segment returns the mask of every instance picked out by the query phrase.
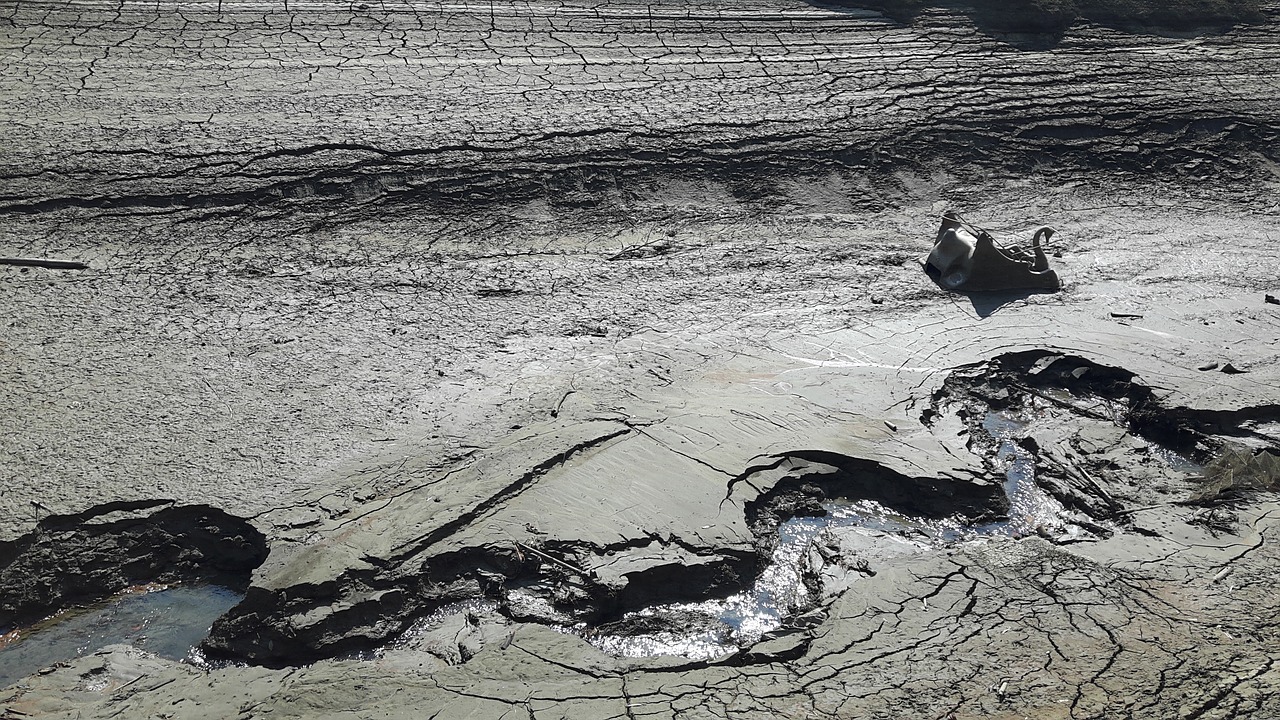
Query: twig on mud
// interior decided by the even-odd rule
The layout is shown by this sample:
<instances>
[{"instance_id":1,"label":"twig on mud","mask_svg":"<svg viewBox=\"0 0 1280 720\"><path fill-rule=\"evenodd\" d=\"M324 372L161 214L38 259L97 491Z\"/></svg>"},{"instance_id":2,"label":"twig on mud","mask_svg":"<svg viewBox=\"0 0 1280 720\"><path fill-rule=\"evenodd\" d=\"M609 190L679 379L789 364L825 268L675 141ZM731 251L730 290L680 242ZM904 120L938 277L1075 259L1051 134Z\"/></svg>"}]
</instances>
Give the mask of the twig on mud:
<instances>
[{"instance_id":1,"label":"twig on mud","mask_svg":"<svg viewBox=\"0 0 1280 720\"><path fill-rule=\"evenodd\" d=\"M639 259L669 254L673 249L670 236L664 236L637 245L625 246L615 254L607 257L608 261Z\"/></svg>"},{"instance_id":2,"label":"twig on mud","mask_svg":"<svg viewBox=\"0 0 1280 720\"><path fill-rule=\"evenodd\" d=\"M1140 512L1177 506L1180 503L1164 503L1162 504L1148 505L1123 509L1116 512L1115 515L1119 517L1132 515Z\"/></svg>"},{"instance_id":3,"label":"twig on mud","mask_svg":"<svg viewBox=\"0 0 1280 720\"><path fill-rule=\"evenodd\" d=\"M145 673L127 682L122 685L114 690L117 692L132 685L136 683L146 676Z\"/></svg>"},{"instance_id":4,"label":"twig on mud","mask_svg":"<svg viewBox=\"0 0 1280 720\"><path fill-rule=\"evenodd\" d=\"M90 267L85 263L77 261L60 260L41 258L0 257L0 264L9 265L31 267L38 267L50 269L65 269L80 270L87 269Z\"/></svg>"},{"instance_id":5,"label":"twig on mud","mask_svg":"<svg viewBox=\"0 0 1280 720\"><path fill-rule=\"evenodd\" d=\"M525 550L549 562L589 579L594 579L594 573L590 572L558 559L548 554L517 541L513 541L515 546L519 549Z\"/></svg>"},{"instance_id":6,"label":"twig on mud","mask_svg":"<svg viewBox=\"0 0 1280 720\"><path fill-rule=\"evenodd\" d=\"M1056 452L1045 446L1042 451L1045 457L1058 465L1063 471L1067 479L1072 482L1083 491L1092 493L1106 502L1109 507L1108 510L1113 513L1119 509L1119 505L1107 490L1102 487L1077 461Z\"/></svg>"},{"instance_id":7,"label":"twig on mud","mask_svg":"<svg viewBox=\"0 0 1280 720\"><path fill-rule=\"evenodd\" d=\"M1105 415L1089 409L1083 408L1066 401L1051 396L1027 385L1015 382L1010 382L1011 385L1025 392L1029 393L1065 409L1097 420L1115 423L1114 418Z\"/></svg>"}]
</instances>

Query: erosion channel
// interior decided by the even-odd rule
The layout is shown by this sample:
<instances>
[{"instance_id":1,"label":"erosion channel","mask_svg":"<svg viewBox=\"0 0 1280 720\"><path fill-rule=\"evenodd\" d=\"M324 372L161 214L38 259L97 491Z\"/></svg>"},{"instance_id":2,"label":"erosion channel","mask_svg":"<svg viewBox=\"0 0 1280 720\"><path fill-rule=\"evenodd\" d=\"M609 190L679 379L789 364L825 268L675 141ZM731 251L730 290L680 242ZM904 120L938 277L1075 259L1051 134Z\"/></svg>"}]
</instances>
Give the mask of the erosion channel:
<instances>
[{"instance_id":1,"label":"erosion channel","mask_svg":"<svg viewBox=\"0 0 1280 720\"><path fill-rule=\"evenodd\" d=\"M808 2L801 0L432 3L75 2L0 5L0 632L0 716L55 718L1184 718L1280 718L1280 631L1275 612L1280 461L1280 105L1280 7L1274 3ZM921 269L948 210L1007 244L1042 237L1058 292L948 293Z\"/></svg>"}]
</instances>

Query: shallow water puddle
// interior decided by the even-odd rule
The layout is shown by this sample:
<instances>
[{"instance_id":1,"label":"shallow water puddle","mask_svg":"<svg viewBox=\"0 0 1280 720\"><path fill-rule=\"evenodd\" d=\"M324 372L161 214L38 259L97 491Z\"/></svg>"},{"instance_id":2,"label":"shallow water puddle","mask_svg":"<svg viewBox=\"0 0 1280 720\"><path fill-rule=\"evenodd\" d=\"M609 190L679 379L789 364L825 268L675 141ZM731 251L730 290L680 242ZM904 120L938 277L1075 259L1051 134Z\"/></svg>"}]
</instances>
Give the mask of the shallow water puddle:
<instances>
[{"instance_id":1,"label":"shallow water puddle","mask_svg":"<svg viewBox=\"0 0 1280 720\"><path fill-rule=\"evenodd\" d=\"M999 523L979 526L979 530L987 534L1027 535L1041 529L1064 530L1060 519L1063 509L1061 503L1047 495L1035 482L1035 459L1029 452L1018 445L1016 440L1025 433L1032 421L1007 413L987 413L982 427L997 441L996 461L1005 471L1004 491L1009 501L1008 519Z\"/></svg>"},{"instance_id":2,"label":"shallow water puddle","mask_svg":"<svg viewBox=\"0 0 1280 720\"><path fill-rule=\"evenodd\" d=\"M128 644L166 658L177 660L192 660L192 648L204 639L215 619L240 601L243 595L224 587L213 585L148 588L144 587L82 610L67 611L31 627L14 631L5 636L7 642L0 650L0 687L7 686L45 667L90 653L112 644Z\"/></svg>"},{"instance_id":3,"label":"shallow water puddle","mask_svg":"<svg viewBox=\"0 0 1280 720\"><path fill-rule=\"evenodd\" d=\"M785 619L797 609L811 604L811 594L802 579L810 548L823 533L839 529L848 529L866 536L901 545L904 553L924 551L931 543L906 536L917 534L914 526L899 522L877 503L834 501L825 504L826 516L791 518L779 527L779 539L769 564L749 590L725 598L694 603L677 603L650 607L626 614L623 621L641 622L649 618L684 628L684 632L670 631L622 635L593 632L581 627L574 629L596 647L611 654L627 657L674 655L700 660L722 656L759 641L764 634L781 627Z\"/></svg>"}]
</instances>

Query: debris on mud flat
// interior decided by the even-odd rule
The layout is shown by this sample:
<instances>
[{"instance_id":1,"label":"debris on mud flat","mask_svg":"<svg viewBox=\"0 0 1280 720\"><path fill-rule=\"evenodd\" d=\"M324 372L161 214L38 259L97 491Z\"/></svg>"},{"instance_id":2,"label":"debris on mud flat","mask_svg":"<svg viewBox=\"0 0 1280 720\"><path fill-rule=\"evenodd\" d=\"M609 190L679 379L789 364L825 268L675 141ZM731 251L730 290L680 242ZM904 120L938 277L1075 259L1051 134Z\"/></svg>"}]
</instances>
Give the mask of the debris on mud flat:
<instances>
[{"instance_id":1,"label":"debris on mud flat","mask_svg":"<svg viewBox=\"0 0 1280 720\"><path fill-rule=\"evenodd\" d=\"M925 270L945 289L957 292L981 292L1022 290L1057 291L1062 287L1057 273L1049 267L1048 260L1042 248L1042 238L1046 243L1055 232L1051 227L1041 227L1034 233L1030 250L1015 247L1001 248L989 233L964 220L958 213L948 212L943 215L940 229L925 264Z\"/></svg>"},{"instance_id":2,"label":"debris on mud flat","mask_svg":"<svg viewBox=\"0 0 1280 720\"><path fill-rule=\"evenodd\" d=\"M1274 491L1280 488L1280 452L1272 448L1257 449L1240 446L1231 446L1205 468L1203 475L1204 485L1191 494L1190 502L1210 505L1238 498L1241 493L1249 491Z\"/></svg>"},{"instance_id":3,"label":"debris on mud flat","mask_svg":"<svg viewBox=\"0 0 1280 720\"><path fill-rule=\"evenodd\" d=\"M8 265L26 268L31 267L36 267L48 269L66 269L79 270L88 269L89 266L85 263L77 261L43 258L5 257L0 257L0 265Z\"/></svg>"}]
</instances>

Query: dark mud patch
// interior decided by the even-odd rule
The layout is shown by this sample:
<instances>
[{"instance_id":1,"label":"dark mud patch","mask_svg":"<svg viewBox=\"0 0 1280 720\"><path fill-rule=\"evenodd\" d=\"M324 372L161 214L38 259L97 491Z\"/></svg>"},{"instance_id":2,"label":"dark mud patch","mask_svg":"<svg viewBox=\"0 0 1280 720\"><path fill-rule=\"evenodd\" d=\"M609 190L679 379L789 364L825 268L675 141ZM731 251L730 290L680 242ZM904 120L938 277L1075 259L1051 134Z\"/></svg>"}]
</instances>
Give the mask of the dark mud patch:
<instances>
[{"instance_id":1,"label":"dark mud patch","mask_svg":"<svg viewBox=\"0 0 1280 720\"><path fill-rule=\"evenodd\" d=\"M1099 364L1082 357L1045 351L1026 351L998 356L990 361L959 368L952 373L933 397L931 406L922 413L921 422L930 427L939 416L943 405L951 405L980 440L983 436L980 430L988 412L1029 407L1038 401L1047 406L1054 406L1074 416L1124 426L1129 430L1173 451L1190 455L1200 460L1207 459L1215 447L1211 437L1223 431L1247 432L1240 428L1240 422L1252 415L1248 411L1212 413L1190 409L1164 407L1152 389L1138 381L1136 374L1125 369Z\"/></svg>"},{"instance_id":2,"label":"dark mud patch","mask_svg":"<svg viewBox=\"0 0 1280 720\"><path fill-rule=\"evenodd\" d=\"M972 0L964 4L964 10L982 31L994 34L1040 34L1058 37L1072 25L1081 21L1092 22L1135 33L1187 33L1224 32L1238 23L1264 21L1263 3L1258 0ZM809 0L811 4L826 7L852 7L876 10L897 21L909 23L928 8L952 8L952 3L927 0Z\"/></svg>"},{"instance_id":3,"label":"dark mud patch","mask_svg":"<svg viewBox=\"0 0 1280 720\"><path fill-rule=\"evenodd\" d=\"M1251 448L1237 445L1229 447L1205 467L1202 476L1202 482L1191 494L1189 501L1196 504L1213 505L1233 502L1252 492L1280 490L1280 448Z\"/></svg>"},{"instance_id":4,"label":"dark mud patch","mask_svg":"<svg viewBox=\"0 0 1280 720\"><path fill-rule=\"evenodd\" d=\"M141 585L217 585L241 591L247 588L251 573L267 556L266 538L246 521L205 505L175 505L168 501L108 503L78 514L50 516L37 524L35 530L0 547L0 629L26 625L75 606L91 604Z\"/></svg>"}]
</instances>

